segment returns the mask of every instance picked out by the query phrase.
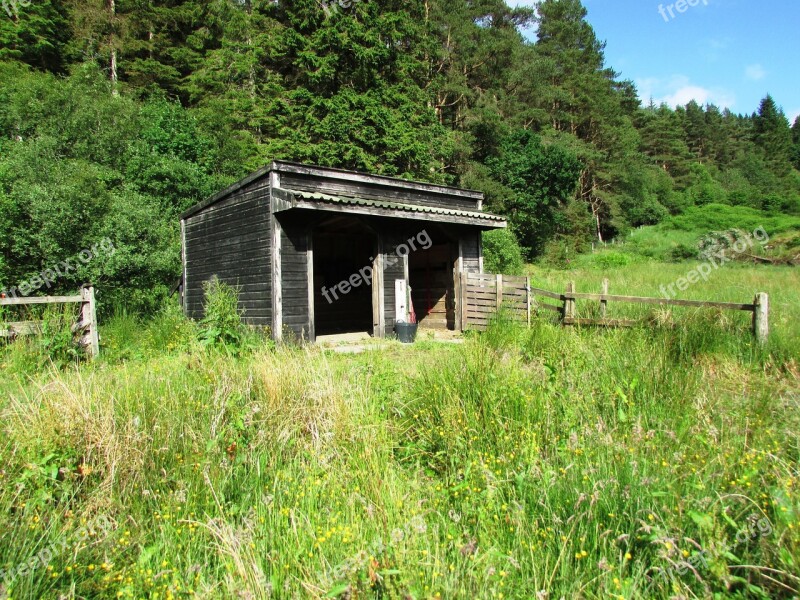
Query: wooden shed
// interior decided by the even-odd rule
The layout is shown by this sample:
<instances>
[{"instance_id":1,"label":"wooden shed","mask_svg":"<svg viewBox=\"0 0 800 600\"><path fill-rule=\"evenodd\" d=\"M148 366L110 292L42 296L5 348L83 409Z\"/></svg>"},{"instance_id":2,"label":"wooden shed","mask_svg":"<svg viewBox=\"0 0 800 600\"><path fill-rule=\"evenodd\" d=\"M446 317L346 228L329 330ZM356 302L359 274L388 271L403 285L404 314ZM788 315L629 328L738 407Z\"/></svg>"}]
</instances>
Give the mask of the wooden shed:
<instances>
[{"instance_id":1,"label":"wooden shed","mask_svg":"<svg viewBox=\"0 0 800 600\"><path fill-rule=\"evenodd\" d=\"M214 276L239 289L240 304L247 323L270 327L276 340L289 331L312 342L319 335L364 331L379 338L392 334L404 299L395 296L408 285L420 327L461 329L459 273L482 271L481 231L506 227L505 219L482 211L483 196L479 192L343 170L276 161L190 209L181 216L184 306L191 318L203 315L203 283Z\"/></svg>"}]
</instances>

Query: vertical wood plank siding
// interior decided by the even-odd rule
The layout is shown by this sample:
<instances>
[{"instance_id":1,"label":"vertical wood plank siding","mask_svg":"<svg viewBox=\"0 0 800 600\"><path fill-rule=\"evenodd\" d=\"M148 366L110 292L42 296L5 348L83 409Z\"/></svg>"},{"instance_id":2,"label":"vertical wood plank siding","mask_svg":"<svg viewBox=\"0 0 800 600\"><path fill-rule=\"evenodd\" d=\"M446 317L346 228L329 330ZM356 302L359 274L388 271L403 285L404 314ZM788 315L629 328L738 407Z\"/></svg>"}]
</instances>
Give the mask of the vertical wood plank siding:
<instances>
[{"instance_id":1,"label":"vertical wood plank siding","mask_svg":"<svg viewBox=\"0 0 800 600\"><path fill-rule=\"evenodd\" d=\"M203 318L203 284L215 275L223 282L239 288L240 307L245 311L245 320L253 325L271 326L270 219L268 181L259 181L251 187L242 188L227 198L185 219L185 303L187 314L194 318Z\"/></svg>"},{"instance_id":2,"label":"vertical wood plank siding","mask_svg":"<svg viewBox=\"0 0 800 600\"><path fill-rule=\"evenodd\" d=\"M466 272L475 273L480 273L482 265L481 254L481 235L480 231L475 230L462 233L463 270Z\"/></svg>"},{"instance_id":3,"label":"vertical wood plank siding","mask_svg":"<svg viewBox=\"0 0 800 600\"><path fill-rule=\"evenodd\" d=\"M281 219L283 231L281 251L281 259L283 327L302 339L309 339L310 331L310 318L311 312L309 304L308 257L309 227L301 222L297 222L293 219Z\"/></svg>"}]
</instances>

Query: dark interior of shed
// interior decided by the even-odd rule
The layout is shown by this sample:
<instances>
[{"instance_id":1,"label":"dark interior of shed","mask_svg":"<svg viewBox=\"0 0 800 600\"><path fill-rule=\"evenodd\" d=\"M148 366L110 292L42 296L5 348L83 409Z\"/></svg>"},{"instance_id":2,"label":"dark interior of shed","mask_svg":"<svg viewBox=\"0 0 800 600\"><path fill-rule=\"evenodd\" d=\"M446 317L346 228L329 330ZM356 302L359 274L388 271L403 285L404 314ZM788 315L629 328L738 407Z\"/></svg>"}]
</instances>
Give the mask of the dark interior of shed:
<instances>
[{"instance_id":1,"label":"dark interior of shed","mask_svg":"<svg viewBox=\"0 0 800 600\"><path fill-rule=\"evenodd\" d=\"M356 219L347 216L341 217L337 216L314 227L313 240L314 307L315 331L317 336L342 333L364 332L373 333L372 283L371 270L375 253L376 240L374 234Z\"/></svg>"}]
</instances>

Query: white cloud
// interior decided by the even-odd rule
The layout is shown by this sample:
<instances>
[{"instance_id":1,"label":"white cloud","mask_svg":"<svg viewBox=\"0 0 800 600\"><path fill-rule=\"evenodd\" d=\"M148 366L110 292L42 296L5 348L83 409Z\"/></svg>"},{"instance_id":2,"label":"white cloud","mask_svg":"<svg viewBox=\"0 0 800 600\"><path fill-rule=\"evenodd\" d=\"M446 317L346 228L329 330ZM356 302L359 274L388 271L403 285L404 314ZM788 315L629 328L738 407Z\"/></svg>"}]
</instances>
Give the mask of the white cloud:
<instances>
[{"instance_id":1,"label":"white cloud","mask_svg":"<svg viewBox=\"0 0 800 600\"><path fill-rule=\"evenodd\" d=\"M767 73L763 67L759 64L754 64L746 67L745 72L746 78L752 81L760 81L766 77Z\"/></svg>"},{"instance_id":2,"label":"white cloud","mask_svg":"<svg viewBox=\"0 0 800 600\"><path fill-rule=\"evenodd\" d=\"M714 104L723 108L732 108L735 104L735 95L730 91L720 88L706 88L692 83L687 76L677 75L668 79L650 78L641 79L636 81L637 88L644 104L648 104L651 98L657 106L663 103L673 107L685 105L694 99L699 105Z\"/></svg>"}]
</instances>

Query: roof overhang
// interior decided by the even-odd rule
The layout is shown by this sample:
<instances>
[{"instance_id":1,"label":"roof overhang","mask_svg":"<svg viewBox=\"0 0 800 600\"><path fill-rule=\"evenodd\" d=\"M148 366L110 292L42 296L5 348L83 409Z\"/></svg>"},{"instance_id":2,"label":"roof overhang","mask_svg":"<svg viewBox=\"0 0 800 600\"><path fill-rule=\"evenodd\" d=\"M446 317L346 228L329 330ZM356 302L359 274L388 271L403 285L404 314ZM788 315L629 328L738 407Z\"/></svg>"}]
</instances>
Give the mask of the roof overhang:
<instances>
[{"instance_id":1,"label":"roof overhang","mask_svg":"<svg viewBox=\"0 0 800 600\"><path fill-rule=\"evenodd\" d=\"M505 218L491 213L434 207L414 204L405 204L380 200L370 200L356 197L340 196L275 188L273 192L273 203L272 212L278 214L289 211L300 210L324 211L423 221L475 226L486 229L507 228L507 222Z\"/></svg>"}]
</instances>

